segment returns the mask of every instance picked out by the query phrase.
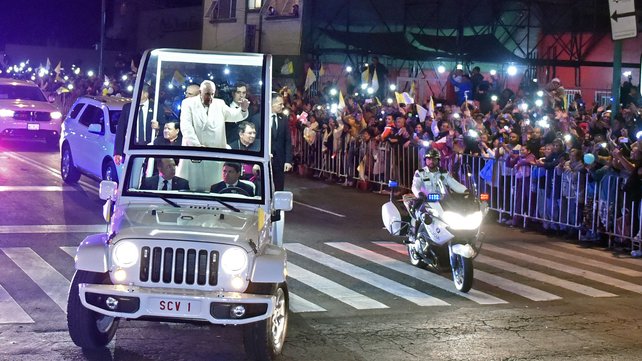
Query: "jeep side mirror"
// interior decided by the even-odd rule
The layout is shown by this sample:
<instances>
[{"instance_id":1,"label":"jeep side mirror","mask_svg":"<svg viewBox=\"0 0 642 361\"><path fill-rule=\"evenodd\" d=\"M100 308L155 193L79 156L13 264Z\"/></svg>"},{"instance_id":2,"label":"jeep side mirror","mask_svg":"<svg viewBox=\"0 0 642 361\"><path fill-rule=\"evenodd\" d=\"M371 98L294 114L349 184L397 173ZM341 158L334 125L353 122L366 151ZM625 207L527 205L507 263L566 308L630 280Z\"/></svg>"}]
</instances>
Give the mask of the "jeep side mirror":
<instances>
[{"instance_id":1,"label":"jeep side mirror","mask_svg":"<svg viewBox=\"0 0 642 361\"><path fill-rule=\"evenodd\" d=\"M100 199L105 200L109 200L107 199L114 201L116 198L117 189L118 185L116 182L107 180L103 180L100 184L99 191L99 195Z\"/></svg>"},{"instance_id":2,"label":"jeep side mirror","mask_svg":"<svg viewBox=\"0 0 642 361\"><path fill-rule=\"evenodd\" d=\"M274 193L273 202L274 200L274 209L277 210L290 211L293 207L293 196L292 192L284 191L278 191Z\"/></svg>"}]
</instances>

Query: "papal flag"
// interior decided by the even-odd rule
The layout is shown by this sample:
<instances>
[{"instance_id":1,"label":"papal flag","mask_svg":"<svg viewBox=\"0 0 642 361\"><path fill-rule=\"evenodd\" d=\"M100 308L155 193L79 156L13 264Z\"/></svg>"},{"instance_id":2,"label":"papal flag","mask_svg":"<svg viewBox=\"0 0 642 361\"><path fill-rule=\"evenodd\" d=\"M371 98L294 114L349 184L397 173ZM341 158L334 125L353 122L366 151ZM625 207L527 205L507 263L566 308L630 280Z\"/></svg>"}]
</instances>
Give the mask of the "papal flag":
<instances>
[{"instance_id":1,"label":"papal flag","mask_svg":"<svg viewBox=\"0 0 642 361\"><path fill-rule=\"evenodd\" d=\"M60 74L62 70L61 61L59 61L59 62L55 68L54 71L56 74Z\"/></svg>"},{"instance_id":2,"label":"papal flag","mask_svg":"<svg viewBox=\"0 0 642 361\"><path fill-rule=\"evenodd\" d=\"M290 75L294 73L294 66L293 62L289 59L286 59L280 71L282 75Z\"/></svg>"},{"instance_id":3,"label":"papal flag","mask_svg":"<svg viewBox=\"0 0 642 361\"><path fill-rule=\"evenodd\" d=\"M132 59L130 64L130 68L131 72L135 74L137 73L138 69L135 65L134 60Z\"/></svg>"},{"instance_id":4,"label":"papal flag","mask_svg":"<svg viewBox=\"0 0 642 361\"><path fill-rule=\"evenodd\" d=\"M405 103L404 98L402 94L398 92L395 92L395 97L396 101L398 104Z\"/></svg>"},{"instance_id":5,"label":"papal flag","mask_svg":"<svg viewBox=\"0 0 642 361\"><path fill-rule=\"evenodd\" d=\"M363 84L368 84L370 79L369 76L369 70L366 66L366 68L361 74L361 80Z\"/></svg>"},{"instance_id":6,"label":"papal flag","mask_svg":"<svg viewBox=\"0 0 642 361\"><path fill-rule=\"evenodd\" d=\"M428 110L420 105L418 103L416 106L418 115L419 117L419 121L421 122L425 120L427 113L428 115Z\"/></svg>"},{"instance_id":7,"label":"papal flag","mask_svg":"<svg viewBox=\"0 0 642 361\"><path fill-rule=\"evenodd\" d=\"M49 71L51 67L51 63L49 58L47 56L45 68L48 72Z\"/></svg>"},{"instance_id":8,"label":"papal flag","mask_svg":"<svg viewBox=\"0 0 642 361\"><path fill-rule=\"evenodd\" d=\"M374 92L377 92L379 88L378 76L377 75L376 70L373 75L372 80L371 88L372 88Z\"/></svg>"},{"instance_id":9,"label":"papal flag","mask_svg":"<svg viewBox=\"0 0 642 361\"><path fill-rule=\"evenodd\" d=\"M431 95L428 107L428 115L434 118L435 108L435 104L432 96Z\"/></svg>"},{"instance_id":10,"label":"papal flag","mask_svg":"<svg viewBox=\"0 0 642 361\"><path fill-rule=\"evenodd\" d=\"M308 69L304 86L304 91L308 91L308 90L317 79L314 73L311 68L308 68Z\"/></svg>"},{"instance_id":11,"label":"papal flag","mask_svg":"<svg viewBox=\"0 0 642 361\"><path fill-rule=\"evenodd\" d=\"M412 104L414 103L414 99L406 92L405 91L402 95L403 101L404 99L403 103L408 104Z\"/></svg>"},{"instance_id":12,"label":"papal flag","mask_svg":"<svg viewBox=\"0 0 642 361\"><path fill-rule=\"evenodd\" d=\"M325 67L324 69L323 65L321 65L319 71L319 77L321 77L325 75Z\"/></svg>"},{"instance_id":13,"label":"papal flag","mask_svg":"<svg viewBox=\"0 0 642 361\"><path fill-rule=\"evenodd\" d=\"M185 77L177 70L176 69L173 75L171 83L173 85L177 87L183 85L185 81Z\"/></svg>"},{"instance_id":14,"label":"papal flag","mask_svg":"<svg viewBox=\"0 0 642 361\"><path fill-rule=\"evenodd\" d=\"M346 104L343 96L341 90L339 92L339 97L338 108L341 109L345 108Z\"/></svg>"}]
</instances>

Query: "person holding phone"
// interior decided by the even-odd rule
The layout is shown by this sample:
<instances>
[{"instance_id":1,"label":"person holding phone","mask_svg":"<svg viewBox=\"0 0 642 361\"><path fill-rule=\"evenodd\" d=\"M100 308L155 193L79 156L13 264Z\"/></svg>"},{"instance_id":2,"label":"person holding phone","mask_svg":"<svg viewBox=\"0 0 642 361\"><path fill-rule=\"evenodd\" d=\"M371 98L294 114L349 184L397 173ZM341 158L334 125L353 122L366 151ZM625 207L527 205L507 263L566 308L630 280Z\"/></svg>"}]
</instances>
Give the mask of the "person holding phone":
<instances>
[{"instance_id":1,"label":"person holding phone","mask_svg":"<svg viewBox=\"0 0 642 361\"><path fill-rule=\"evenodd\" d=\"M503 210L502 215L498 221L508 225L512 224L512 218L509 217L512 213L511 201L513 193L513 181L514 171L512 166L519 157L521 146L520 141L521 137L515 130L511 130L510 132L502 134L508 134L507 142L500 141L500 145L497 154L500 170L500 176L499 189L503 189L503 193L500 194L499 205L500 209Z\"/></svg>"}]
</instances>

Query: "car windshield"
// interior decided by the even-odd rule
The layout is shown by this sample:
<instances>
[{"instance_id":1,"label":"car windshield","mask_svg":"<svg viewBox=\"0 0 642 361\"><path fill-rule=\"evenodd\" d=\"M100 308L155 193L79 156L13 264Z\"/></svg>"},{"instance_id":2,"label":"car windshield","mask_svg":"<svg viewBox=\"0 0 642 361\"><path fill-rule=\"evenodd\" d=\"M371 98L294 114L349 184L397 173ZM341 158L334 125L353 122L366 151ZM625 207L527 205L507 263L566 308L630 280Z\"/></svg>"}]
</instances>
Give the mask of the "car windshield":
<instances>
[{"instance_id":1,"label":"car windshield","mask_svg":"<svg viewBox=\"0 0 642 361\"><path fill-rule=\"evenodd\" d=\"M163 197L169 199L181 198L204 199L215 199L225 202L236 202L257 203L263 201L263 171L261 163L217 160L193 157L150 157L134 156L130 161L125 181L126 186L122 195L137 196L150 196Z\"/></svg>"},{"instance_id":2,"label":"car windshield","mask_svg":"<svg viewBox=\"0 0 642 361\"><path fill-rule=\"evenodd\" d=\"M223 152L261 156L264 149L261 136L269 130L264 123L265 115L265 86L263 82L264 56L259 54L215 54L198 52L182 53L166 49L149 52L141 73L143 77L133 106L139 105L134 117L133 131L136 135L130 138L130 148L135 149L166 148L172 146L201 150L205 148ZM164 127L169 123L170 130L180 127L180 135L177 141L168 142Z\"/></svg>"},{"instance_id":3,"label":"car windshield","mask_svg":"<svg viewBox=\"0 0 642 361\"><path fill-rule=\"evenodd\" d=\"M36 86L14 85L0 85L0 100L5 99L12 99L29 100L45 102L47 101L44 95L40 89Z\"/></svg>"}]
</instances>

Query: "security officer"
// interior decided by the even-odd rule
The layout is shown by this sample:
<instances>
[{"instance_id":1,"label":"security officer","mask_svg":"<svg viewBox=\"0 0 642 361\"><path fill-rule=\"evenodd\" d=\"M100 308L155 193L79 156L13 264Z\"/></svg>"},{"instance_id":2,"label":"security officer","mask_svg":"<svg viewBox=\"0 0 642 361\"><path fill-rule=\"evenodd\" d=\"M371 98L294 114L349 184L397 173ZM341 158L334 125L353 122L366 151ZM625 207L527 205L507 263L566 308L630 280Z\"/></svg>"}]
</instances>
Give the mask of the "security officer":
<instances>
[{"instance_id":1,"label":"security officer","mask_svg":"<svg viewBox=\"0 0 642 361\"><path fill-rule=\"evenodd\" d=\"M425 164L423 168L416 171L413 178L412 189L413 194L419 198L424 198L426 194L433 193L443 193L439 186L439 182L447 186L453 191L457 193L463 193L467 192L467 187L454 179L448 171L439 167L440 161L440 154L438 150L434 149L430 149L424 156Z\"/></svg>"}]
</instances>

